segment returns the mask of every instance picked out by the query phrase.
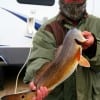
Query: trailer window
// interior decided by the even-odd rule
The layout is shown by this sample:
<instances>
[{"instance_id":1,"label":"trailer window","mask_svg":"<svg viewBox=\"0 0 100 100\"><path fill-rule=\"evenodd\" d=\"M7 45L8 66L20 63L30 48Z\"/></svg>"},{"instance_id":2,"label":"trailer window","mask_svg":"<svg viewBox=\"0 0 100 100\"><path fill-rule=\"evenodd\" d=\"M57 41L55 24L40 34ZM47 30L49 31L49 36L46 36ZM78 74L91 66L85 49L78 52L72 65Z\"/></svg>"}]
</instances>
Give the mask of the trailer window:
<instances>
[{"instance_id":1,"label":"trailer window","mask_svg":"<svg viewBox=\"0 0 100 100\"><path fill-rule=\"evenodd\" d=\"M54 4L54 0L16 0L20 3L28 4L39 5L52 6Z\"/></svg>"}]
</instances>

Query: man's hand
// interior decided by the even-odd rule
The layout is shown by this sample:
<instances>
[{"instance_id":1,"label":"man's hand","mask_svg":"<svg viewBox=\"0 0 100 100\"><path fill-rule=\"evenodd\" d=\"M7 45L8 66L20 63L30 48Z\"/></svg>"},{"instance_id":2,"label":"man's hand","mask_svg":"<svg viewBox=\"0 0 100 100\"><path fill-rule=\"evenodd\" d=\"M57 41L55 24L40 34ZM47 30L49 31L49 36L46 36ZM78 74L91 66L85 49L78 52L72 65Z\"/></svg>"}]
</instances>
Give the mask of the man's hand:
<instances>
[{"instance_id":1,"label":"man's hand","mask_svg":"<svg viewBox=\"0 0 100 100\"><path fill-rule=\"evenodd\" d=\"M31 100L43 100L48 94L48 89L46 87L42 86L37 90L36 89L36 87L34 83L32 82L30 82L29 85L30 89L32 90L36 90L36 97L32 97L34 98Z\"/></svg>"},{"instance_id":2,"label":"man's hand","mask_svg":"<svg viewBox=\"0 0 100 100\"><path fill-rule=\"evenodd\" d=\"M90 47L94 42L94 38L92 34L90 33L92 32L84 31L82 32L83 36L88 40L82 45L84 50Z\"/></svg>"}]
</instances>

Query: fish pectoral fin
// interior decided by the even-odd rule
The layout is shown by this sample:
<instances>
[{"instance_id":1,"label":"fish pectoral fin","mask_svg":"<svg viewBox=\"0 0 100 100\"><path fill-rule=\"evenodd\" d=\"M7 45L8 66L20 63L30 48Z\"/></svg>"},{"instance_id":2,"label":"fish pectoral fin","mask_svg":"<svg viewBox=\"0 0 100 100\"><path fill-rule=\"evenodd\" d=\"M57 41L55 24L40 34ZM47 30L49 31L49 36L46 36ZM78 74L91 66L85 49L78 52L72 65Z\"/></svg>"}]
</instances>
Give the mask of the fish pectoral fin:
<instances>
[{"instance_id":1,"label":"fish pectoral fin","mask_svg":"<svg viewBox=\"0 0 100 100\"><path fill-rule=\"evenodd\" d=\"M79 64L81 66L86 67L90 67L90 63L89 62L86 58L81 55L80 57Z\"/></svg>"}]
</instances>

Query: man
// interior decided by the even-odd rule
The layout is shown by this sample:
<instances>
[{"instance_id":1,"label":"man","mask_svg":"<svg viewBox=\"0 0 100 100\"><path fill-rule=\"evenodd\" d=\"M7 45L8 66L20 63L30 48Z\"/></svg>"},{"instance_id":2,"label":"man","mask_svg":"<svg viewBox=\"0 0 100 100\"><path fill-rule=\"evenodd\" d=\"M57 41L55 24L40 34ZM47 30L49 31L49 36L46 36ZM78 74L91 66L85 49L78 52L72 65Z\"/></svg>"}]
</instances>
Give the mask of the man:
<instances>
[{"instance_id":1,"label":"man","mask_svg":"<svg viewBox=\"0 0 100 100\"><path fill-rule=\"evenodd\" d=\"M55 56L54 57L55 48L59 47L62 43L65 35L66 35L68 30L70 30L70 28L75 27L82 31L83 36L88 40L83 44L83 53L88 59L90 63L91 67L89 68L84 68L80 66L78 66L77 71L76 71L66 80L56 88L49 94L48 93L48 89L45 87L41 86L40 89L37 90L37 97L32 99L35 100L44 100L42 99L49 100L99 100L100 98L100 50L100 27L99 29L100 23L100 19L94 16L87 14L86 9L86 0L59 0L60 9L60 13L54 18L49 21L43 25L42 26L38 31L33 41L33 47L30 56L27 66L26 75L25 73L24 81L25 83L29 83L31 89L36 89L36 86L33 84L35 83L30 81L34 81L34 77L33 77L39 69L39 68L43 66L47 63L53 60Z\"/></svg>"}]
</instances>

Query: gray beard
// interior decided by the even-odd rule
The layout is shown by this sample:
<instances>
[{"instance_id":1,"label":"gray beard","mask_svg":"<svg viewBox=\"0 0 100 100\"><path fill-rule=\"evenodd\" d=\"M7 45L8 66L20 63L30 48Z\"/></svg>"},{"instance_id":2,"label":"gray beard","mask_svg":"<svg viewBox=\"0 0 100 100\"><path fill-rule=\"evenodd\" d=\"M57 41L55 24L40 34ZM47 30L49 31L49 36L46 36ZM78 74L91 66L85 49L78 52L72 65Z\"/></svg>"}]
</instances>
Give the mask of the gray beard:
<instances>
[{"instance_id":1,"label":"gray beard","mask_svg":"<svg viewBox=\"0 0 100 100\"><path fill-rule=\"evenodd\" d=\"M60 5L60 9L63 14L67 17L71 19L76 21L82 18L86 10L86 4L83 4L83 6L81 6L78 8L72 5L73 6L70 6L64 5L61 1Z\"/></svg>"},{"instance_id":2,"label":"gray beard","mask_svg":"<svg viewBox=\"0 0 100 100\"><path fill-rule=\"evenodd\" d=\"M72 14L63 9L60 11L67 17L73 20L77 20L76 21L82 18L84 14L85 13L77 14L79 13L75 14Z\"/></svg>"}]
</instances>

